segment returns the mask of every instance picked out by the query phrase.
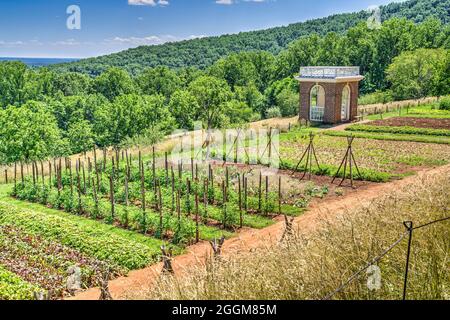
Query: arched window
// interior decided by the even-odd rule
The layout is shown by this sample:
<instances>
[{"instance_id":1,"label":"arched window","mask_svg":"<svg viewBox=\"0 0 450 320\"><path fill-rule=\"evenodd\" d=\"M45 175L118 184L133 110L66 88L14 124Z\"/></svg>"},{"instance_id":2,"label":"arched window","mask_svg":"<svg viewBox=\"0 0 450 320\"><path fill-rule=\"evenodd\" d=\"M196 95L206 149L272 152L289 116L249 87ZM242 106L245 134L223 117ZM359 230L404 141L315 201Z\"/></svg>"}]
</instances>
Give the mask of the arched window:
<instances>
[{"instance_id":1,"label":"arched window","mask_svg":"<svg viewBox=\"0 0 450 320\"><path fill-rule=\"evenodd\" d=\"M348 121L350 118L350 103L351 91L349 85L346 85L343 90L342 94L341 113L341 121Z\"/></svg>"},{"instance_id":2,"label":"arched window","mask_svg":"<svg viewBox=\"0 0 450 320\"><path fill-rule=\"evenodd\" d=\"M315 121L322 122L323 120L324 113L325 107L325 91L323 87L319 85L315 85L311 90L310 95L310 119L311 121Z\"/></svg>"}]
</instances>

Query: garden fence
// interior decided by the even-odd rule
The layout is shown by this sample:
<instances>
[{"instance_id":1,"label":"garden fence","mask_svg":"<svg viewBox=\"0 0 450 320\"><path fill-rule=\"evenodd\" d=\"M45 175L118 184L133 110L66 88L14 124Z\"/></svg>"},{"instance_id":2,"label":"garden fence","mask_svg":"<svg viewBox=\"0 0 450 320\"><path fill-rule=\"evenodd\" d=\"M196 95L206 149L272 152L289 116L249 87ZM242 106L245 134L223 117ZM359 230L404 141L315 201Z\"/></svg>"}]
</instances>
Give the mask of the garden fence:
<instances>
[{"instance_id":1,"label":"garden fence","mask_svg":"<svg viewBox=\"0 0 450 320\"><path fill-rule=\"evenodd\" d=\"M405 300L407 299L407 289L409 269L411 249L412 247L412 241L413 231L425 228L438 223L444 222L450 219L450 217L444 218L429 222L415 227L412 221L407 221L403 223L403 224L406 229L406 231L401 234L401 236L386 249L380 254L369 261L364 267L360 269L349 277L347 281L346 281L334 291L325 296L322 300L329 300L349 286L360 275L372 266L379 262L381 260L390 252L407 238L408 242L407 251L405 257L405 269L404 273L403 294L402 299Z\"/></svg>"}]
</instances>

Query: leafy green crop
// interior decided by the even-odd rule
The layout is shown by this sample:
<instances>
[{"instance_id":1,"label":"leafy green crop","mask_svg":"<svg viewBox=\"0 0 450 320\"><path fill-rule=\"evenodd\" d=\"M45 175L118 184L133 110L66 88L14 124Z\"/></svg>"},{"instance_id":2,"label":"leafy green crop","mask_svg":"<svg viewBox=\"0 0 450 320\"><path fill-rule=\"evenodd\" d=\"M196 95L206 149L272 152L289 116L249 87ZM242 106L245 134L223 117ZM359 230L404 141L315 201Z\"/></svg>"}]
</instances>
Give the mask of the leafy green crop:
<instances>
[{"instance_id":1,"label":"leafy green crop","mask_svg":"<svg viewBox=\"0 0 450 320\"><path fill-rule=\"evenodd\" d=\"M435 129L421 128L405 126L400 127L390 126L377 126L371 125L355 124L345 129L348 131L355 131L372 132L381 133L404 134L415 134L420 135L441 136L450 136L450 130L442 129Z\"/></svg>"},{"instance_id":2,"label":"leafy green crop","mask_svg":"<svg viewBox=\"0 0 450 320\"><path fill-rule=\"evenodd\" d=\"M64 245L71 247L79 251L95 258L115 264L128 269L137 269L142 268L153 262L157 261L159 257L160 247L164 242L143 236L135 235L133 239L127 236L128 232L124 230L117 230L117 228L83 218L62 213L54 214L49 214L39 211L17 209L13 206L0 202L0 224L14 226L32 234L39 236L46 239L57 241Z\"/></svg>"},{"instance_id":3,"label":"leafy green crop","mask_svg":"<svg viewBox=\"0 0 450 320\"><path fill-rule=\"evenodd\" d=\"M5 269L4 267L0 265L0 300L29 300L33 299L34 292L43 291L38 287L33 285L26 282L19 277Z\"/></svg>"}]
</instances>

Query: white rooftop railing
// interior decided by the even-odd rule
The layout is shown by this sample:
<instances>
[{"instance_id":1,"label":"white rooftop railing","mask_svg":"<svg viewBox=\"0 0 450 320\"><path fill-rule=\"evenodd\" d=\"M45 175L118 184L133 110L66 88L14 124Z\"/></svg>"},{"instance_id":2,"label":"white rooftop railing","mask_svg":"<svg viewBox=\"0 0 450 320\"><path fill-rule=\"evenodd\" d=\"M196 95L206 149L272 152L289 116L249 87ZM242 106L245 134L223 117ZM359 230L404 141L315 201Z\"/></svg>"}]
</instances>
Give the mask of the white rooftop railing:
<instances>
[{"instance_id":1,"label":"white rooftop railing","mask_svg":"<svg viewBox=\"0 0 450 320\"><path fill-rule=\"evenodd\" d=\"M334 79L335 78L343 77L360 76L360 67L301 67L300 72L300 77L311 78L330 78Z\"/></svg>"}]
</instances>

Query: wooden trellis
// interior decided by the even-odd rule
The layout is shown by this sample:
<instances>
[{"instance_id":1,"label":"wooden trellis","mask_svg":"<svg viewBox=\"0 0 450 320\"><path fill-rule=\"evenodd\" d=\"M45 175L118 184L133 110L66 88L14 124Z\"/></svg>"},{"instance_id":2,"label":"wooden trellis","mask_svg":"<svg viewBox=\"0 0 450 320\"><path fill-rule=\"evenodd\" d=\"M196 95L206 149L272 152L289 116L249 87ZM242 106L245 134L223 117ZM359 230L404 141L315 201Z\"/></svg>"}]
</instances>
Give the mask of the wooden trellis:
<instances>
[{"instance_id":1,"label":"wooden trellis","mask_svg":"<svg viewBox=\"0 0 450 320\"><path fill-rule=\"evenodd\" d=\"M351 188L354 188L353 166L355 167L358 175L361 180L363 180L362 176L359 169L354 156L352 145L354 140L354 136L351 136L347 137L348 147L345 155L340 165L338 170L334 176L332 182L333 183L338 177L343 167L343 177L339 185L340 186L342 186L344 182L347 178L346 173L347 175L347 168L348 166L350 178L349 176Z\"/></svg>"},{"instance_id":2,"label":"wooden trellis","mask_svg":"<svg viewBox=\"0 0 450 320\"><path fill-rule=\"evenodd\" d=\"M225 242L225 238L223 235L222 238L217 241L217 239L214 239L214 241L210 241L214 254L214 258L220 258L222 253L222 248Z\"/></svg>"},{"instance_id":3,"label":"wooden trellis","mask_svg":"<svg viewBox=\"0 0 450 320\"><path fill-rule=\"evenodd\" d=\"M319 170L320 170L320 165L315 151L314 142L314 134L310 131L309 138L309 144L307 148L303 154L300 160L293 171L292 174L293 175L295 174L305 158L306 156L306 163L303 170L303 175L301 178L302 181L305 178L307 173L309 173L309 179L311 179L312 174L313 156Z\"/></svg>"},{"instance_id":4,"label":"wooden trellis","mask_svg":"<svg viewBox=\"0 0 450 320\"><path fill-rule=\"evenodd\" d=\"M161 246L163 265L162 274L174 274L174 271L172 266L173 252L172 248L167 249L165 245Z\"/></svg>"},{"instance_id":5,"label":"wooden trellis","mask_svg":"<svg viewBox=\"0 0 450 320\"><path fill-rule=\"evenodd\" d=\"M281 157L279 152L276 147L273 143L273 139L274 135L273 128L270 128L268 134L267 133L268 138L268 142L263 153L259 157L258 162L260 163L262 158L265 156L266 152L268 152L268 165L270 168L272 161L272 160L274 153L274 151L280 160L281 162Z\"/></svg>"}]
</instances>

